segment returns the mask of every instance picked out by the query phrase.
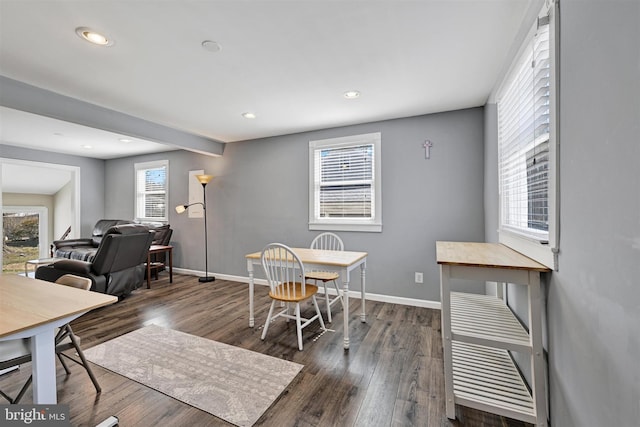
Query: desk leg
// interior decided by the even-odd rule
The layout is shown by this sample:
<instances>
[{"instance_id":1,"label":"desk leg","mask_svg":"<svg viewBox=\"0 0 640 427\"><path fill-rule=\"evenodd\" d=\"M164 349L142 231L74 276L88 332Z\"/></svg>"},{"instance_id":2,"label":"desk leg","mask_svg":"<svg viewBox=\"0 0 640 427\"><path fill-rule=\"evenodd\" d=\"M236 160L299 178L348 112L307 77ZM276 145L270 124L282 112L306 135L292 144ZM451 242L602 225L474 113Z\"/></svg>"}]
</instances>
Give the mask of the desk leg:
<instances>
[{"instance_id":1,"label":"desk leg","mask_svg":"<svg viewBox=\"0 0 640 427\"><path fill-rule=\"evenodd\" d=\"M57 404L56 376L54 334L53 327L31 338L32 363L33 385L33 400L35 404Z\"/></svg>"},{"instance_id":2,"label":"desk leg","mask_svg":"<svg viewBox=\"0 0 640 427\"><path fill-rule=\"evenodd\" d=\"M361 271L361 303L362 307L361 314L361 322L366 322L365 298L365 277L366 263L364 263L360 265Z\"/></svg>"},{"instance_id":3,"label":"desk leg","mask_svg":"<svg viewBox=\"0 0 640 427\"><path fill-rule=\"evenodd\" d=\"M343 310L344 322L344 349L348 351L350 343L349 336L349 275L347 271L343 276L343 300L344 306Z\"/></svg>"},{"instance_id":4,"label":"desk leg","mask_svg":"<svg viewBox=\"0 0 640 427\"><path fill-rule=\"evenodd\" d=\"M530 271L528 291L529 295L529 326L533 352L531 357L532 387L532 391L534 403L536 410L536 425L541 426L547 426L547 402L545 393L544 360L544 351L542 343L542 299L540 283L540 274L536 271Z\"/></svg>"},{"instance_id":5,"label":"desk leg","mask_svg":"<svg viewBox=\"0 0 640 427\"><path fill-rule=\"evenodd\" d=\"M441 327L443 343L445 394L446 416L450 419L455 419L455 400L453 388L452 349L452 342L451 338L452 332L451 328L450 287L450 265L440 265L441 302Z\"/></svg>"},{"instance_id":6,"label":"desk leg","mask_svg":"<svg viewBox=\"0 0 640 427\"><path fill-rule=\"evenodd\" d=\"M254 299L253 301L254 293L254 279L253 264L249 259L247 262L247 267L249 275L249 327L254 327Z\"/></svg>"},{"instance_id":7,"label":"desk leg","mask_svg":"<svg viewBox=\"0 0 640 427\"><path fill-rule=\"evenodd\" d=\"M172 249L170 249L168 250L169 256L169 269L170 279L170 283L173 283L173 264Z\"/></svg>"},{"instance_id":8,"label":"desk leg","mask_svg":"<svg viewBox=\"0 0 640 427\"><path fill-rule=\"evenodd\" d=\"M147 289L150 289L150 281L151 267L150 254L148 251L147 258Z\"/></svg>"}]
</instances>

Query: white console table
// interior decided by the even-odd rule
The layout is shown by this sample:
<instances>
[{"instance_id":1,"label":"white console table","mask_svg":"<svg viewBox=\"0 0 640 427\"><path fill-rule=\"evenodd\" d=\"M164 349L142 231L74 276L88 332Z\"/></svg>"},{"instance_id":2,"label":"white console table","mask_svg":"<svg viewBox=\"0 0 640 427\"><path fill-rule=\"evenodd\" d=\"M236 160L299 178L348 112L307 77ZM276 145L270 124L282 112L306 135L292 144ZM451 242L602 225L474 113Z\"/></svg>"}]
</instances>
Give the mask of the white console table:
<instances>
[{"instance_id":1,"label":"white console table","mask_svg":"<svg viewBox=\"0 0 640 427\"><path fill-rule=\"evenodd\" d=\"M501 244L456 242L436 242L437 262L440 266L443 346L445 377L446 413L448 418L455 419L455 404L461 405L532 423L538 426L547 426L547 410L542 335L540 273L549 272L549 268ZM451 291L450 279L462 279L524 285L528 287L529 317L529 332L525 329L502 299L491 296ZM531 392L514 364L509 351L514 351L529 355L531 366Z\"/></svg>"}]
</instances>

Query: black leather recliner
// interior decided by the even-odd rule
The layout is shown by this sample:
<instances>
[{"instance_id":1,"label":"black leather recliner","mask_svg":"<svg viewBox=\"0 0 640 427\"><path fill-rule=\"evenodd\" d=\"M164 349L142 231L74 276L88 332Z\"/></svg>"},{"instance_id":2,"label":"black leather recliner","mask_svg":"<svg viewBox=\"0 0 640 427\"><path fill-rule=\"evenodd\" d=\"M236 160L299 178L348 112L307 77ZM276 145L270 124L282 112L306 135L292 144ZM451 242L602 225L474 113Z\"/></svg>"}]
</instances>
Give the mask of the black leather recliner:
<instances>
[{"instance_id":1,"label":"black leather recliner","mask_svg":"<svg viewBox=\"0 0 640 427\"><path fill-rule=\"evenodd\" d=\"M81 238L62 240L57 240L52 243L53 249L53 256L57 258L63 258L76 259L89 262L96 252L105 233L113 226L132 223L134 221L114 219L101 219L95 224L90 238Z\"/></svg>"},{"instance_id":2,"label":"black leather recliner","mask_svg":"<svg viewBox=\"0 0 640 427\"><path fill-rule=\"evenodd\" d=\"M35 278L54 282L61 276L65 274L73 274L91 279L92 285L90 290L117 296L123 298L142 285L144 279L145 269L144 265L154 234L148 227L138 224L127 224L110 227L103 235L92 261L86 261L67 259L58 261L51 265L39 267L36 271Z\"/></svg>"}]
</instances>

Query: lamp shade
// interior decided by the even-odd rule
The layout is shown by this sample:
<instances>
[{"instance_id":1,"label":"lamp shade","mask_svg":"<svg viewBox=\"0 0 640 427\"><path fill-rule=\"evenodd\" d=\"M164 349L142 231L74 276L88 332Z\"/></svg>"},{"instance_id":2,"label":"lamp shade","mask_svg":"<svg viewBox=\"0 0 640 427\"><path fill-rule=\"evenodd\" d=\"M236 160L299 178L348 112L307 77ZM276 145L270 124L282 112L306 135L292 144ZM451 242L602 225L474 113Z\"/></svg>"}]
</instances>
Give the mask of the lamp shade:
<instances>
[{"instance_id":1,"label":"lamp shade","mask_svg":"<svg viewBox=\"0 0 640 427\"><path fill-rule=\"evenodd\" d=\"M202 184L205 185L210 182L213 177L212 175L200 174L196 175L195 174L196 179Z\"/></svg>"},{"instance_id":2,"label":"lamp shade","mask_svg":"<svg viewBox=\"0 0 640 427\"><path fill-rule=\"evenodd\" d=\"M180 214L186 211L187 207L188 206L183 205L179 205L175 207L176 212L179 214Z\"/></svg>"}]
</instances>

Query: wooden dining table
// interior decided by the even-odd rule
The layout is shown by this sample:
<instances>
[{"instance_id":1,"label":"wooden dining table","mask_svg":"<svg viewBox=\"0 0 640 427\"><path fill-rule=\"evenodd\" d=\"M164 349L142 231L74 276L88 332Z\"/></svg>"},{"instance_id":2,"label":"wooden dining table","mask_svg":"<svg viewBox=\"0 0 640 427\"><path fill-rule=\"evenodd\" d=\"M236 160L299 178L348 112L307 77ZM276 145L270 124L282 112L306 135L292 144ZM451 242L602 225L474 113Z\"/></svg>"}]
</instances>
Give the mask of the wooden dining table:
<instances>
[{"instance_id":1,"label":"wooden dining table","mask_svg":"<svg viewBox=\"0 0 640 427\"><path fill-rule=\"evenodd\" d=\"M31 338L33 385L33 403L38 404L57 404L56 386L55 329L66 324L90 310L117 302L117 297L11 274L0 274L0 341L27 338Z\"/></svg>"},{"instance_id":2,"label":"wooden dining table","mask_svg":"<svg viewBox=\"0 0 640 427\"><path fill-rule=\"evenodd\" d=\"M352 271L359 267L361 279L361 321L366 322L365 297L365 284L367 252L341 251L337 251L302 248L290 248L300 257L305 269L310 269L325 271L335 271L340 273L342 284L344 327L344 348L349 349L349 290L350 276ZM249 326L253 327L255 322L254 315L254 266L261 266L261 252L255 252L246 255L247 264L247 268L249 275Z\"/></svg>"}]
</instances>

